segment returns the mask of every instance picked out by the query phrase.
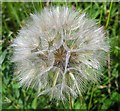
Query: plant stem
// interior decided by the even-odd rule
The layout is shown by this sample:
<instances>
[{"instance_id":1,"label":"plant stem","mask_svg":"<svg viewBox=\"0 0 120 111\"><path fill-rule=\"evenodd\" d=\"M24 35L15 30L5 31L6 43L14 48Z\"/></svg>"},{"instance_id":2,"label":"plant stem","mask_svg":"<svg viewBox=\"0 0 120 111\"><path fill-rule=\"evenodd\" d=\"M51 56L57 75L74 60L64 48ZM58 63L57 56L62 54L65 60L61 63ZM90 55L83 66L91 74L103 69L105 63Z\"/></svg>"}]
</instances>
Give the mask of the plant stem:
<instances>
[{"instance_id":1,"label":"plant stem","mask_svg":"<svg viewBox=\"0 0 120 111\"><path fill-rule=\"evenodd\" d=\"M111 12L112 8L112 4L113 4L111 0L110 7L107 19L106 23L106 27L105 25L106 28L106 30L109 24Z\"/></svg>"},{"instance_id":2,"label":"plant stem","mask_svg":"<svg viewBox=\"0 0 120 111\"><path fill-rule=\"evenodd\" d=\"M111 65L110 58L110 53L109 51L107 56L108 68L108 76L109 82L108 87L108 91L109 95L111 93L110 86L111 88L111 84L110 77L111 79L111 74L110 69L111 71L110 63ZM110 6L109 13L107 17L107 20L105 28L107 29L107 28L109 24L111 12L112 8L112 4L113 4L111 0Z\"/></svg>"},{"instance_id":3,"label":"plant stem","mask_svg":"<svg viewBox=\"0 0 120 111\"><path fill-rule=\"evenodd\" d=\"M88 105L88 111L90 111L92 101L94 89L95 83L92 87L91 96L90 97L90 101Z\"/></svg>"},{"instance_id":4,"label":"plant stem","mask_svg":"<svg viewBox=\"0 0 120 111\"><path fill-rule=\"evenodd\" d=\"M72 111L72 97L70 95L69 102L70 111Z\"/></svg>"}]
</instances>

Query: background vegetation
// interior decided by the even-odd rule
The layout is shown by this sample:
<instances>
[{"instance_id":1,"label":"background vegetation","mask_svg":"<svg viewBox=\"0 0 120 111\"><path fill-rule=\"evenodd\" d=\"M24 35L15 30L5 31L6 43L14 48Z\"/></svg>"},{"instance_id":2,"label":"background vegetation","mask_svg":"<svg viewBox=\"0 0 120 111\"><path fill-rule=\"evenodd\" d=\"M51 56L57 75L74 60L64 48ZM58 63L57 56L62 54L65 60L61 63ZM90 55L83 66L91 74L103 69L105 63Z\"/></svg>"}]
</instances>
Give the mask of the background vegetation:
<instances>
[{"instance_id":1,"label":"background vegetation","mask_svg":"<svg viewBox=\"0 0 120 111\"><path fill-rule=\"evenodd\" d=\"M110 111L120 111L120 96L119 92L120 66L120 2L118 3L104 3L86 3L82 2L78 3L79 2L73 3L62 3L64 2L58 3L57 2L51 3L44 3L40 2L32 3L14 3L10 2L8 3L2 3L2 39L0 43L2 43L2 47L0 47L2 50L0 53L0 62L2 65L1 70L2 68L2 74L1 72L2 80L2 90L0 90L2 94L2 108L3 110L10 109L65 109L63 108L68 109L72 107L72 109L85 109L91 111L99 111L103 109L103 110ZM27 91L21 87L19 85L13 78L14 78L13 72L14 68L14 64L10 62L11 54L12 56L12 51L10 46L17 34L19 29L23 26L24 26L26 19L29 17L30 13L39 12L45 7L48 6L61 6L66 6L71 7L74 9L80 10L84 12L86 12L89 17L90 18L95 19L98 23L98 25L103 25L105 28L109 38L111 48L107 58L107 64L105 67L104 71L102 72L104 76L103 76L100 84L98 85L94 85L89 87L85 94L83 94L83 97L78 97L77 99L73 100L72 101L72 105L68 102L62 103L64 102L56 102L55 100L49 101L48 97L46 96L40 96L39 99L36 95L36 91L32 89L27 90Z\"/></svg>"}]
</instances>

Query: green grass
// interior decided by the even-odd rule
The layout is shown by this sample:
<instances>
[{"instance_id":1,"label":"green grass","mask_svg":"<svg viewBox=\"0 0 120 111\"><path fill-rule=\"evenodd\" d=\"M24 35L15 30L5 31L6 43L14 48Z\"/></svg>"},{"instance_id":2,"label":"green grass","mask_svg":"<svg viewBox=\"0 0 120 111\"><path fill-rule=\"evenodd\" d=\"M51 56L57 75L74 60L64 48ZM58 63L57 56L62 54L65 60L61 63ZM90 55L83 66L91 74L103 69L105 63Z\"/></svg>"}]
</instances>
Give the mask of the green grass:
<instances>
[{"instance_id":1,"label":"green grass","mask_svg":"<svg viewBox=\"0 0 120 111\"><path fill-rule=\"evenodd\" d=\"M120 110L120 94L118 93L119 89L120 71L120 21L120 3L91 3L78 3L80 2L72 3L59 3L56 2L48 4L51 6L65 6L72 7L72 5L75 5L77 10L80 10L87 13L88 17L97 21L99 26L103 25L105 28L109 38L111 48L110 49L110 54L109 52L110 58L109 55L107 59L110 63L110 65L107 64L102 72L104 76L102 77L101 82L99 85L94 85L89 87L85 94L83 94L83 97L78 97L77 99L73 100L72 101L72 108L75 109L85 109L91 111L99 111L103 109L103 110L108 111L116 111ZM41 3L35 2L37 3L14 3L10 2L12 3L2 3L2 40L0 43L2 42L2 46L0 46L0 50L1 48L2 50L0 53L0 61L2 64L2 73L0 74L2 77L2 90L0 90L2 94L2 109L56 109L66 109L70 108L70 106L69 102L56 102L55 100L49 101L48 97L46 96L40 96L39 99L36 95L36 91L35 91L31 89L27 90L27 91L21 87L19 85L13 78L14 78L13 72L14 68L14 64L10 62L11 56L13 52L12 51L10 46L12 42L16 36L18 31L25 23L30 14L30 13L39 12L46 6L45 3L39 2Z\"/></svg>"}]
</instances>

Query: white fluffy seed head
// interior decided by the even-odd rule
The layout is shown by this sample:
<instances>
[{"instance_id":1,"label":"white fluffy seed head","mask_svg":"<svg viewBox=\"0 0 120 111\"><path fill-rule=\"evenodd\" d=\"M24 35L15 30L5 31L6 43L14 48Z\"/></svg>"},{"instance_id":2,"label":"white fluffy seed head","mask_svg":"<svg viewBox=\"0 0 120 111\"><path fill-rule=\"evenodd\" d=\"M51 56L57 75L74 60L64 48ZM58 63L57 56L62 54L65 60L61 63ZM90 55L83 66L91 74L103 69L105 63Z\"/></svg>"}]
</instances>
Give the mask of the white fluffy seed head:
<instances>
[{"instance_id":1,"label":"white fluffy seed head","mask_svg":"<svg viewBox=\"0 0 120 111\"><path fill-rule=\"evenodd\" d=\"M94 21L89 19L85 17L85 14L80 14L79 12L69 9L65 7L55 7L53 8L46 8L40 13L35 14L31 14L32 20L26 24L26 26L21 29L13 44L12 45L14 49L14 53L12 61L16 63L17 68L15 73L17 78L22 86L34 88L37 90L39 95L48 94L50 98L54 98L60 100L64 100L70 96L75 98L82 93L85 89L88 82L97 82L101 74L100 73L100 69L102 65L101 62L105 61L105 57L104 53L108 51L108 45L106 41L105 34L103 27L98 27Z\"/></svg>"}]
</instances>

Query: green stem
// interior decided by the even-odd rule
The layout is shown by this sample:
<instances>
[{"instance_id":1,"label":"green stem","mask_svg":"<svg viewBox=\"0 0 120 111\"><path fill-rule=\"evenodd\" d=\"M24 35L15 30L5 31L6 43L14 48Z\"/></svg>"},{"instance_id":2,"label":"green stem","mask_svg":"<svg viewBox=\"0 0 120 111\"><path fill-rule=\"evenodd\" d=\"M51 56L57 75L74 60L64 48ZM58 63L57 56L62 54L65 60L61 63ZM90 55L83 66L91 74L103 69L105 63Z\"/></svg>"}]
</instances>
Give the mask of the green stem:
<instances>
[{"instance_id":1,"label":"green stem","mask_svg":"<svg viewBox=\"0 0 120 111\"><path fill-rule=\"evenodd\" d=\"M92 87L91 97L90 95L90 101L88 105L88 111L90 111L90 109L92 101L94 89L94 84Z\"/></svg>"},{"instance_id":2,"label":"green stem","mask_svg":"<svg viewBox=\"0 0 120 111\"><path fill-rule=\"evenodd\" d=\"M108 75L109 81L108 79L109 82L108 87L108 91L109 95L111 93L110 86L111 88L111 84L110 77L111 79L111 74L110 69L111 71L110 62L110 52L108 52L107 60L108 62ZM109 12L107 19L106 25L106 29L107 29L110 21L110 17L113 3L112 4L112 0L111 2Z\"/></svg>"},{"instance_id":3,"label":"green stem","mask_svg":"<svg viewBox=\"0 0 120 111\"><path fill-rule=\"evenodd\" d=\"M70 111L72 111L72 97L70 95L69 101L70 107Z\"/></svg>"},{"instance_id":4,"label":"green stem","mask_svg":"<svg viewBox=\"0 0 120 111\"><path fill-rule=\"evenodd\" d=\"M107 19L106 26L105 27L107 28L109 24L110 20L110 18L112 7L113 4L111 0L110 7L109 11L110 9Z\"/></svg>"}]
</instances>

